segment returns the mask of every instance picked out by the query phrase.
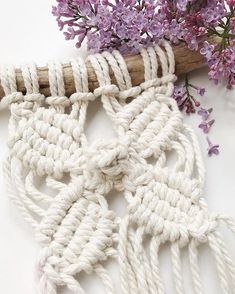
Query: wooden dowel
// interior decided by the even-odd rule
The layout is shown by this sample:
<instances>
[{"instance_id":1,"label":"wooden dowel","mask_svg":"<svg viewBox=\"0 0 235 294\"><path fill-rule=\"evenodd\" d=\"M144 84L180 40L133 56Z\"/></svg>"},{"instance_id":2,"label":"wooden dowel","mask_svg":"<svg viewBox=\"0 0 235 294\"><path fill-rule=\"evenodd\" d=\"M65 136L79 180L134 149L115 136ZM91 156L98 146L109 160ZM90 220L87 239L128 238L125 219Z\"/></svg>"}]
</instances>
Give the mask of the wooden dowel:
<instances>
[{"instance_id":1,"label":"wooden dowel","mask_svg":"<svg viewBox=\"0 0 235 294\"><path fill-rule=\"evenodd\" d=\"M178 76L182 74L188 73L196 69L202 68L205 64L204 61L204 57L197 51L193 51L189 50L185 44L182 43L173 47L176 63L176 75ZM128 56L124 57L126 62L131 76L133 85L136 86L144 81L144 69L142 57L138 54L139 55ZM64 64L63 66L66 95L72 95L75 91L75 87L73 77L72 69L70 64ZM43 94L47 97L50 95L50 92L48 76L48 67L38 67L38 75L39 79L40 91ZM99 86L96 75L90 63L87 61L87 66L89 83L89 87L90 91L92 91ZM18 91L25 93L25 87L23 77L20 69L16 69L16 76ZM112 70L110 68L110 75L113 83L116 83ZM210 40L213 44L218 44L219 40L218 38L214 38ZM4 91L0 84L0 100L4 95Z\"/></svg>"}]
</instances>

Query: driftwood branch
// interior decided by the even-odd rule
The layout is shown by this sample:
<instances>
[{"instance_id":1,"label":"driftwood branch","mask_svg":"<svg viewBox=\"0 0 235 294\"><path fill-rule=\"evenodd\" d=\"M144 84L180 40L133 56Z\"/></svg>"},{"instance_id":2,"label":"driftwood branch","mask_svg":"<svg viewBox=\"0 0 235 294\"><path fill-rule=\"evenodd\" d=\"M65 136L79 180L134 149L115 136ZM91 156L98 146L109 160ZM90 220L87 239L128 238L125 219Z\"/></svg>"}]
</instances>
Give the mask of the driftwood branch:
<instances>
[{"instance_id":1,"label":"driftwood branch","mask_svg":"<svg viewBox=\"0 0 235 294\"><path fill-rule=\"evenodd\" d=\"M202 68L204 65L204 58L199 52L189 50L185 44L181 44L174 46L174 50L176 63L176 73L178 76L182 74L188 73L196 69ZM125 58L132 80L133 85L136 86L144 81L144 70L142 57L139 55L135 55L131 56L126 56ZM38 67L38 73L40 89L40 92L46 96L50 95L48 75L48 67ZM66 94L69 95L73 94L75 92L75 88L71 66L70 64L64 64L63 66ZM90 63L88 61L87 66L89 82L89 89L92 91L99 86L98 84L96 75ZM25 87L23 78L20 68L16 72L16 76L18 91L25 93ZM110 68L110 75L114 84L116 83L112 70ZM4 92L0 84L0 99L4 96ZM214 38L210 41L215 44L218 44L219 40L218 38Z\"/></svg>"}]
</instances>

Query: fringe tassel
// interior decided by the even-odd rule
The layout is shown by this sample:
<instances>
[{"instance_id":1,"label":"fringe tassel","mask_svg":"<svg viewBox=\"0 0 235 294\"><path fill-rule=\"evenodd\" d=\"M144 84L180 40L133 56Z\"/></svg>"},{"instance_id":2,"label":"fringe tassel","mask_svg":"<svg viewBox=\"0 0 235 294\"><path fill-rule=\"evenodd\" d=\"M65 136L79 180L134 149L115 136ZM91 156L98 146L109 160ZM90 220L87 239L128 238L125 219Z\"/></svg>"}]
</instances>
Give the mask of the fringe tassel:
<instances>
[{"instance_id":1,"label":"fringe tassel","mask_svg":"<svg viewBox=\"0 0 235 294\"><path fill-rule=\"evenodd\" d=\"M120 275L121 285L121 289L123 294L136 293L138 293L138 289L137 278L134 270L129 259L133 260L133 250L132 246L128 241L128 236L129 216L127 216L121 221L119 231L118 255Z\"/></svg>"},{"instance_id":2,"label":"fringe tassel","mask_svg":"<svg viewBox=\"0 0 235 294\"><path fill-rule=\"evenodd\" d=\"M160 273L159 258L159 250L161 242L160 238L158 237L152 237L152 239L150 243L150 258L151 266L153 274L153 277L157 286L157 293L159 294L163 294L165 293L165 289L164 284L161 277Z\"/></svg>"},{"instance_id":3,"label":"fringe tassel","mask_svg":"<svg viewBox=\"0 0 235 294\"><path fill-rule=\"evenodd\" d=\"M228 281L226 275L226 268L224 262L222 253L217 240L214 234L210 234L208 237L209 244L214 254L216 262L218 273L219 278L221 286L222 289L225 294L228 294L229 292L229 288Z\"/></svg>"},{"instance_id":4,"label":"fringe tassel","mask_svg":"<svg viewBox=\"0 0 235 294\"><path fill-rule=\"evenodd\" d=\"M183 286L182 270L181 266L180 251L179 244L176 242L171 245L171 252L172 266L174 278L175 285L177 294L182 294L184 293Z\"/></svg>"},{"instance_id":5,"label":"fringe tassel","mask_svg":"<svg viewBox=\"0 0 235 294\"><path fill-rule=\"evenodd\" d=\"M145 287L145 291L147 291L147 293L152 293L150 294L156 293L157 290L154 281L151 266L149 263L148 259L143 246L144 238L145 233L143 228L137 228L135 235L134 232L130 230L130 239L133 245L134 251L134 256L136 261L135 265L136 269L138 268L141 275L142 280L141 287Z\"/></svg>"},{"instance_id":6,"label":"fringe tassel","mask_svg":"<svg viewBox=\"0 0 235 294\"><path fill-rule=\"evenodd\" d=\"M221 236L220 232L215 232L215 236L218 242L219 246L221 249L223 255L224 261L228 269L231 279L231 281L233 285L233 292L235 292L235 268L232 260L229 255L228 251L222 238L222 234Z\"/></svg>"},{"instance_id":7,"label":"fringe tassel","mask_svg":"<svg viewBox=\"0 0 235 294\"><path fill-rule=\"evenodd\" d=\"M99 265L98 264L95 268L95 271L97 274L101 279L105 288L105 290L106 294L113 294L115 293L113 285L110 277L108 273L103 266Z\"/></svg>"},{"instance_id":8,"label":"fringe tassel","mask_svg":"<svg viewBox=\"0 0 235 294\"><path fill-rule=\"evenodd\" d=\"M198 261L198 242L194 239L192 239L189 244L189 248L188 246L189 252L189 259L191 272L192 276L192 280L194 288L194 292L198 294L204 294L204 293L201 281L200 272Z\"/></svg>"},{"instance_id":9,"label":"fringe tassel","mask_svg":"<svg viewBox=\"0 0 235 294\"><path fill-rule=\"evenodd\" d=\"M164 243L160 236L152 236L150 240L149 251L149 256L148 258L144 244L144 240L147 236L143 227L135 229L132 226L129 217L127 217L121 221L119 235L119 262L121 278L122 293L129 294L143 293L154 294L165 294L166 292L163 280L160 273L159 258L159 249L161 244ZM221 289L224 294L234 293L235 289L235 267L223 240L220 232L216 231L208 234L203 242L207 240L209 246L213 253L215 260ZM195 294L205 294L201 279L198 258L199 251L198 248L202 241L191 238L186 246L188 248L189 262L192 279L193 288ZM175 288L177 294L181 294L185 293L183 278L180 243L177 241L172 243L170 248L171 254L172 268ZM224 217L219 215L216 219L218 222L223 221L234 234L234 223L231 218Z\"/></svg>"}]
</instances>

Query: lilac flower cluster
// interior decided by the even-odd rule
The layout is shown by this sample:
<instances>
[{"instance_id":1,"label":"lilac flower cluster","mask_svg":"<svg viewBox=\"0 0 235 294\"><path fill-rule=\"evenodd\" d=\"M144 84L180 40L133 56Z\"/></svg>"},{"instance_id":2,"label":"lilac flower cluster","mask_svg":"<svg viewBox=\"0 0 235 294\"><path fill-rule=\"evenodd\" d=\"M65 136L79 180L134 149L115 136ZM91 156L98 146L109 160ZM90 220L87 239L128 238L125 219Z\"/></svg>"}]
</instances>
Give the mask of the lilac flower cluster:
<instances>
[{"instance_id":1,"label":"lilac flower cluster","mask_svg":"<svg viewBox=\"0 0 235 294\"><path fill-rule=\"evenodd\" d=\"M206 36L207 31L212 27L217 26L222 18L226 16L226 12L225 1L217 0L180 0L176 1L164 0L159 0L160 8L159 12L161 13L164 20L165 37L172 41L173 43L177 43L181 40L185 41L190 49L197 50L201 38Z\"/></svg>"},{"instance_id":2,"label":"lilac flower cluster","mask_svg":"<svg viewBox=\"0 0 235 294\"><path fill-rule=\"evenodd\" d=\"M209 77L212 81L213 79L216 84L218 84L219 80L222 79L226 79L227 81L227 85L228 89L231 89L235 84L235 40L232 40L227 47L216 49L215 46L211 45L206 41L205 40L204 45L201 50L201 54L205 56L206 62L208 65L210 70L209 71Z\"/></svg>"},{"instance_id":3,"label":"lilac flower cluster","mask_svg":"<svg viewBox=\"0 0 235 294\"><path fill-rule=\"evenodd\" d=\"M173 96L177 103L180 110L185 110L187 114L194 113L196 112L195 108L199 107L200 103L190 91L190 89L194 89L198 95L203 96L204 96L205 92L205 89L194 85L189 82L188 75L186 75L184 84L182 84L175 86L174 92Z\"/></svg>"},{"instance_id":4,"label":"lilac flower cluster","mask_svg":"<svg viewBox=\"0 0 235 294\"><path fill-rule=\"evenodd\" d=\"M175 44L183 41L187 43L189 48L193 50L197 50L202 41L206 41L200 52L205 56L206 62L210 68L209 77L217 83L222 78L227 79L229 89L235 84L235 4L235 0L57 0L57 5L53 7L53 13L57 20L60 29L64 31L65 38L68 40L76 39L76 47L80 47L84 40L87 39L88 49L93 52L99 52L107 50L117 49L124 53L135 53L143 46L147 46L164 38ZM221 44L216 48L208 42L210 35L216 35L221 37Z\"/></svg>"},{"instance_id":5,"label":"lilac flower cluster","mask_svg":"<svg viewBox=\"0 0 235 294\"><path fill-rule=\"evenodd\" d=\"M198 127L206 134L208 134L210 130L210 129L215 122L215 119L210 119L209 121L210 116L213 111L213 108L207 109L202 108L198 111L198 115L201 116L202 120ZM208 147L207 151L209 156L216 155L220 154L219 153L219 145L217 144L212 144L212 143L208 136L207 137Z\"/></svg>"},{"instance_id":6,"label":"lilac flower cluster","mask_svg":"<svg viewBox=\"0 0 235 294\"><path fill-rule=\"evenodd\" d=\"M107 0L57 0L58 4L53 7L53 14L56 16L58 24L61 30L65 30L64 34L67 40L77 39L77 47L80 47L86 37L89 51L98 52L115 48L125 53L133 53L138 51L141 46L147 46L151 43L163 38L163 28L161 24L161 18L157 9L157 1L151 0L117 0L113 1Z\"/></svg>"},{"instance_id":7,"label":"lilac flower cluster","mask_svg":"<svg viewBox=\"0 0 235 294\"><path fill-rule=\"evenodd\" d=\"M205 35L207 28L217 25L222 18L226 15L226 11L224 1L218 0L211 0L207 1L203 0L113 0L57 0L58 4L53 7L53 14L56 16L58 24L61 30L65 30L65 35L66 39L77 39L77 46L80 47L83 40L87 37L89 49L97 52L111 48L117 48L122 51L131 53L139 49L140 46L146 46L163 38L167 38L174 43L178 43L180 39L186 41L191 49L198 49L198 37Z\"/></svg>"},{"instance_id":8,"label":"lilac flower cluster","mask_svg":"<svg viewBox=\"0 0 235 294\"><path fill-rule=\"evenodd\" d=\"M184 83L181 84L176 86L175 87L173 96L177 103L180 110L185 110L187 114L195 113L197 108L199 108L201 104L195 97L195 94L192 94L191 89L192 89L198 94L196 95L204 96L205 94L205 89L200 87L196 86L189 82L188 76L186 74ZM197 113L201 118L202 120L198 127L202 130L204 134L208 134L211 128L214 124L215 123L215 119L210 119L210 117L213 111L213 108L207 109L205 109L201 107L197 112ZM214 145L207 136L208 148L208 155L210 156L219 154L219 145Z\"/></svg>"},{"instance_id":9,"label":"lilac flower cluster","mask_svg":"<svg viewBox=\"0 0 235 294\"><path fill-rule=\"evenodd\" d=\"M208 64L210 70L209 73L209 78L215 81L216 85L221 79L227 80L227 86L230 90L235 84L235 0L227 0L227 4L229 8L224 18L220 19L218 26L210 27L208 30L208 35L216 35L220 37L222 42L217 46L212 45L207 41L205 41L203 46L200 50L201 54L205 56L206 63Z\"/></svg>"}]
</instances>

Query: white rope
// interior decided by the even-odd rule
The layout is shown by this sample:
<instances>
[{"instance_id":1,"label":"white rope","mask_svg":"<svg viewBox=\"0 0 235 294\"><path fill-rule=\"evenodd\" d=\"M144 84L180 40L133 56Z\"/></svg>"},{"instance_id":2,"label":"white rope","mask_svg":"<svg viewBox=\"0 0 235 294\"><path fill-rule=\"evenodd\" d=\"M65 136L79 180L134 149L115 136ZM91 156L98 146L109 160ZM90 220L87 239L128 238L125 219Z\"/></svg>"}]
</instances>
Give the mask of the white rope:
<instances>
[{"instance_id":1,"label":"white rope","mask_svg":"<svg viewBox=\"0 0 235 294\"><path fill-rule=\"evenodd\" d=\"M22 70L26 94L17 92L15 68L9 67L0 69L0 81L6 95L1 101L0 108L9 107L11 112L8 143L9 153L4 166L4 173L8 193L21 212L25 220L31 224L35 231L36 237L43 247L40 254L37 265L38 288L40 294L57 294L60 286L65 286L76 293L86 294L80 283L81 273L98 275L107 294L119 293L115 288L109 273L105 267L105 262L111 258L118 261L120 272L120 286L123 294L165 294L166 290L161 274L161 267L159 261L161 244L170 243L174 283L177 294L184 294L183 276L180 251L184 247L188 248L193 287L196 294L204 294L198 262L199 244L208 242L215 256L221 287L224 293L230 293L229 277L235 288L235 268L221 235L216 230L219 222L224 222L235 235L235 226L233 220L220 214L211 214L202 196L205 178L205 170L198 141L192 129L184 124L176 103L171 97L173 90L175 62L172 49L167 42L162 42L154 47L141 50L145 71L145 80L141 85L133 87L128 67L122 55L118 52L97 54L88 57L97 77L99 87L93 92L89 91L88 75L85 61L79 58L70 60L73 73L76 92L67 98L66 94L63 65L55 61L48 64L51 97L46 98L40 94L36 65L23 65ZM89 145L84 131L88 107L95 99L101 99L104 110L114 125L117 139L109 140L101 139ZM123 191L127 204L127 214L120 219L109 207L106 197L113 189ZM46 193L39 190L38 179L46 185ZM175 162L168 164L169 153L174 153L176 158ZM149 255L145 243L149 238ZM110 71L112 71L116 86L111 79Z\"/></svg>"},{"instance_id":2,"label":"white rope","mask_svg":"<svg viewBox=\"0 0 235 294\"><path fill-rule=\"evenodd\" d=\"M220 281L221 288L223 292L223 293L228 294L229 292L229 288L228 281L226 273L226 270L224 262L223 253L221 252L221 248L219 247L218 242L213 234L208 236L209 242L209 244L214 254L217 266L219 279Z\"/></svg>"},{"instance_id":3,"label":"white rope","mask_svg":"<svg viewBox=\"0 0 235 294\"><path fill-rule=\"evenodd\" d=\"M151 265L154 278L155 282L157 286L157 293L162 294L166 293L165 291L165 287L162 279L160 271L159 258L159 252L160 242L161 242L160 238L154 237L153 237L150 244L150 253Z\"/></svg>"},{"instance_id":4,"label":"white rope","mask_svg":"<svg viewBox=\"0 0 235 294\"><path fill-rule=\"evenodd\" d=\"M184 293L183 286L182 271L181 264L180 253L179 244L175 242L171 246L171 252L172 266L174 278L176 290L177 294L182 294Z\"/></svg>"},{"instance_id":5,"label":"white rope","mask_svg":"<svg viewBox=\"0 0 235 294\"><path fill-rule=\"evenodd\" d=\"M195 293L198 294L202 294L204 293L201 281L200 272L198 261L198 253L197 240L196 242L193 238L190 242L189 247L189 260L191 269L192 277L193 284Z\"/></svg>"}]
</instances>

